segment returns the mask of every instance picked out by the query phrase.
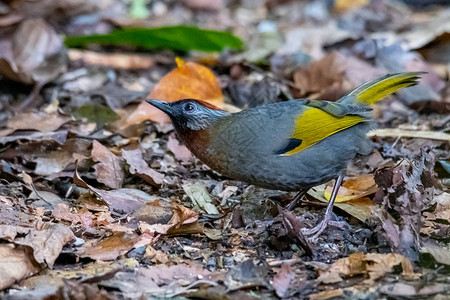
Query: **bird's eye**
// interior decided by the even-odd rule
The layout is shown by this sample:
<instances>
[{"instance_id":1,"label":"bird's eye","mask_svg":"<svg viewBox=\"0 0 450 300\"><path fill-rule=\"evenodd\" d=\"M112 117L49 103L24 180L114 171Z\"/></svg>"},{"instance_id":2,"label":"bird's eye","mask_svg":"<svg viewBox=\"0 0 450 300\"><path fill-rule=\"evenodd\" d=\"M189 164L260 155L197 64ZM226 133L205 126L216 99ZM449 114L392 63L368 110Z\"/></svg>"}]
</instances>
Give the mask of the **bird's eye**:
<instances>
[{"instance_id":1,"label":"bird's eye","mask_svg":"<svg viewBox=\"0 0 450 300\"><path fill-rule=\"evenodd\" d=\"M189 112L194 110L195 109L195 105L191 103L186 103L183 108L184 108L184 110Z\"/></svg>"}]
</instances>

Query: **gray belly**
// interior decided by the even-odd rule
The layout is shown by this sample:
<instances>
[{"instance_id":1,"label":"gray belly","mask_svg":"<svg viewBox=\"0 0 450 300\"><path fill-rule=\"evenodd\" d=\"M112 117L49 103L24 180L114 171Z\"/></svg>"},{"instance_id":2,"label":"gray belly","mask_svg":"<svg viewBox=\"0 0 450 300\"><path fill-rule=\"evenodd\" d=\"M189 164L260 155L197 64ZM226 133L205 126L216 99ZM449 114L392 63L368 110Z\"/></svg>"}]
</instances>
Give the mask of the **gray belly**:
<instances>
[{"instance_id":1,"label":"gray belly","mask_svg":"<svg viewBox=\"0 0 450 300\"><path fill-rule=\"evenodd\" d=\"M266 188L290 191L313 187L335 178L346 169L348 163L361 149L366 148L368 141L365 136L370 124L361 123L328 137L316 144L296 154L289 156L282 156L275 154L280 139L266 140L261 140L257 137L250 141L246 138L241 140L235 138L229 139L222 137L222 140L215 143L216 147L208 150L209 155L204 158L204 162L212 168L228 177ZM248 138L248 133L243 135Z\"/></svg>"}]
</instances>

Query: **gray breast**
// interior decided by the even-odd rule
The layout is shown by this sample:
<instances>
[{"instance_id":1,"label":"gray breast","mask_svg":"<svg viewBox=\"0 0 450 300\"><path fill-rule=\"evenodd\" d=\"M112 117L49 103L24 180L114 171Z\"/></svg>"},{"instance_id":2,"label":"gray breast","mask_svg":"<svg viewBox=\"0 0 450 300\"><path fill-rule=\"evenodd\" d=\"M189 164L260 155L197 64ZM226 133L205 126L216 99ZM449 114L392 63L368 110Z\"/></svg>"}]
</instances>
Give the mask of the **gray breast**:
<instances>
[{"instance_id":1,"label":"gray breast","mask_svg":"<svg viewBox=\"0 0 450 300\"><path fill-rule=\"evenodd\" d=\"M209 155L205 162L212 168L226 176L265 188L285 190L297 190L314 186L334 178L346 168L348 161L354 157L361 147L361 141L366 140L365 135L368 129L368 124L362 123L337 133L298 153L290 156L281 156L277 154L278 150L286 145L286 141L292 133L296 117L303 112L304 106L292 101L262 106L255 109L244 111L223 119L219 127L220 131L214 132L212 143L214 147L208 148Z\"/></svg>"}]
</instances>

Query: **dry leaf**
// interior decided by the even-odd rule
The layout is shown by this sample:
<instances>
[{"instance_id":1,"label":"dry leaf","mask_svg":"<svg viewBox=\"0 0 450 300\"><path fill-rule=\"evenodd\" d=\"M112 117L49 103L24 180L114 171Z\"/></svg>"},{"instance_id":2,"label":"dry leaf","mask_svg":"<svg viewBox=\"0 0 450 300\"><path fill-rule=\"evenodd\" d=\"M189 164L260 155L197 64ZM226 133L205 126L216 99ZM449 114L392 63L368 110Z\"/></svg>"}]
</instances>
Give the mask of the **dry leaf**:
<instances>
[{"instance_id":1,"label":"dry leaf","mask_svg":"<svg viewBox=\"0 0 450 300\"><path fill-rule=\"evenodd\" d=\"M13 80L29 84L36 82L48 82L66 69L66 58L65 49L61 38L51 26L42 19L36 18L31 18L22 22L14 33L10 36L0 40L0 73Z\"/></svg>"},{"instance_id":2,"label":"dry leaf","mask_svg":"<svg viewBox=\"0 0 450 300\"><path fill-rule=\"evenodd\" d=\"M94 166L97 179L100 182L111 188L117 189L121 187L123 183L125 176L124 172L122 168L122 159L115 155L104 146L100 143L95 140L93 141L92 156L92 160L99 163Z\"/></svg>"},{"instance_id":3,"label":"dry leaf","mask_svg":"<svg viewBox=\"0 0 450 300\"><path fill-rule=\"evenodd\" d=\"M211 196L209 194L204 183L198 182L193 183L187 183L182 186L185 192L193 202L193 203L197 205L207 213L210 214L219 214L219 213L216 207L212 202Z\"/></svg>"},{"instance_id":4,"label":"dry leaf","mask_svg":"<svg viewBox=\"0 0 450 300\"><path fill-rule=\"evenodd\" d=\"M340 259L335 262L325 270L319 270L319 276L316 281L329 284L342 281L347 278L361 274L367 274L372 281L384 276L387 273L391 272L394 266L401 265L403 270L403 275L412 277L414 274L412 265L409 259L399 254L392 253L386 254L370 253L366 254L362 253L352 253L348 257Z\"/></svg>"},{"instance_id":5,"label":"dry leaf","mask_svg":"<svg viewBox=\"0 0 450 300\"><path fill-rule=\"evenodd\" d=\"M335 203L335 206L343 210L354 217L363 222L372 216L372 212L377 206L373 204L371 200L367 197L363 197L363 198L341 203ZM308 190L308 194L318 200L323 202L328 203L328 200L323 196L326 185L327 184L323 184L315 187Z\"/></svg>"},{"instance_id":6,"label":"dry leaf","mask_svg":"<svg viewBox=\"0 0 450 300\"><path fill-rule=\"evenodd\" d=\"M4 144L20 140L27 140L35 142L53 141L61 145L65 143L67 139L68 131L64 130L53 132L47 132L43 133L39 132L34 132L30 134L21 134L10 136L0 137L0 138L0 144ZM11 133L9 129L7 134ZM2 136L2 134L0 131L0 136Z\"/></svg>"},{"instance_id":7,"label":"dry leaf","mask_svg":"<svg viewBox=\"0 0 450 300\"><path fill-rule=\"evenodd\" d=\"M67 226L60 224L43 223L39 229L35 228L29 228L12 225L0 225L0 239L5 239L16 244L30 247L33 249L32 253L34 258L38 263L47 265L51 268L59 255L64 245L68 242L75 238L75 237L71 230Z\"/></svg>"},{"instance_id":8,"label":"dry leaf","mask_svg":"<svg viewBox=\"0 0 450 300\"><path fill-rule=\"evenodd\" d=\"M326 55L323 59L316 61L305 67L298 68L293 75L295 86L301 91L295 96L302 97L310 96L316 99L332 100L336 100L343 96L346 89L344 85L345 73L347 67L345 58L341 53L334 52Z\"/></svg>"},{"instance_id":9,"label":"dry leaf","mask_svg":"<svg viewBox=\"0 0 450 300\"><path fill-rule=\"evenodd\" d=\"M125 188L115 190L107 191L95 188L89 185L83 180L81 178L77 171L75 169L73 180L76 185L86 188L92 191L110 207L111 213L121 215L130 213L144 206L146 203L153 202L161 197L151 196L140 190L135 189Z\"/></svg>"},{"instance_id":10,"label":"dry leaf","mask_svg":"<svg viewBox=\"0 0 450 300\"><path fill-rule=\"evenodd\" d=\"M69 117L60 115L59 113L54 113L48 114L44 112L31 112L27 113L21 113L15 116L8 121L7 126L10 129L14 131L19 130L36 130L42 132L52 132L57 130L64 124L71 120Z\"/></svg>"},{"instance_id":11,"label":"dry leaf","mask_svg":"<svg viewBox=\"0 0 450 300\"><path fill-rule=\"evenodd\" d=\"M210 69L193 62L185 62L177 57L177 68L165 75L154 88L148 97L152 99L157 99L171 102L182 99L191 98L202 100L210 103L221 108L223 104L223 97L219 81L215 76ZM169 119L164 113L143 101L132 114L128 117L127 122L128 126L140 123L146 120L169 123Z\"/></svg>"},{"instance_id":12,"label":"dry leaf","mask_svg":"<svg viewBox=\"0 0 450 300\"><path fill-rule=\"evenodd\" d=\"M130 166L130 173L137 175L149 183L153 185L158 187L162 185L164 177L164 175L150 168L147 164L142 157L142 153L141 149L137 149L133 150L122 150L122 156L125 160Z\"/></svg>"},{"instance_id":13,"label":"dry leaf","mask_svg":"<svg viewBox=\"0 0 450 300\"><path fill-rule=\"evenodd\" d=\"M322 300L333 299L337 297L340 297L344 295L344 290L342 289L336 289L334 290L328 290L313 294L308 295L309 299L312 300Z\"/></svg>"},{"instance_id":14,"label":"dry leaf","mask_svg":"<svg viewBox=\"0 0 450 300\"><path fill-rule=\"evenodd\" d=\"M171 220L167 223L172 225L176 228L181 227L179 226L195 222L198 220L198 213L185 207L181 205L175 204L177 205L172 205L171 207L174 213L171 219Z\"/></svg>"},{"instance_id":15,"label":"dry leaf","mask_svg":"<svg viewBox=\"0 0 450 300\"><path fill-rule=\"evenodd\" d=\"M0 290L2 290L25 278L26 278L40 271L41 267L36 263L31 254L29 248L25 247L17 246L13 244L0 244Z\"/></svg>"},{"instance_id":16,"label":"dry leaf","mask_svg":"<svg viewBox=\"0 0 450 300\"><path fill-rule=\"evenodd\" d=\"M445 248L435 243L429 242L428 242L424 244L424 248L433 256L436 261L442 264L449 265L450 265L450 251L447 246L446 248Z\"/></svg>"},{"instance_id":17,"label":"dry leaf","mask_svg":"<svg viewBox=\"0 0 450 300\"><path fill-rule=\"evenodd\" d=\"M168 141L167 146L169 150L173 153L176 159L182 162L182 164L186 164L190 163L192 158L192 154L189 149L185 146L180 144L178 140L171 135L170 134Z\"/></svg>"},{"instance_id":18,"label":"dry leaf","mask_svg":"<svg viewBox=\"0 0 450 300\"><path fill-rule=\"evenodd\" d=\"M153 57L148 55L129 54L115 53L102 53L86 50L82 50L70 49L68 53L70 60L74 61L79 60L83 61L86 64L97 65L111 67L121 69L147 69L152 67L155 65L155 61Z\"/></svg>"},{"instance_id":19,"label":"dry leaf","mask_svg":"<svg viewBox=\"0 0 450 300\"><path fill-rule=\"evenodd\" d=\"M401 282L394 283L390 283L386 284L380 288L380 292L384 294L388 295L396 299L429 299L432 295L442 296L442 298L437 297L433 297L430 299L446 299L447 297L443 295L447 294L450 289L450 285L448 284L437 283L417 284L409 284Z\"/></svg>"},{"instance_id":20,"label":"dry leaf","mask_svg":"<svg viewBox=\"0 0 450 300\"><path fill-rule=\"evenodd\" d=\"M337 9L335 10L341 13L347 12L351 10L355 10L359 8L368 4L369 4L369 1L367 0L336 0L334 4L334 8Z\"/></svg>"},{"instance_id":21,"label":"dry leaf","mask_svg":"<svg viewBox=\"0 0 450 300\"><path fill-rule=\"evenodd\" d=\"M285 297L288 290L291 282L295 275L295 274L292 270L291 266L289 264L283 263L279 272L274 276L272 285L274 288L278 297L282 298Z\"/></svg>"},{"instance_id":22,"label":"dry leaf","mask_svg":"<svg viewBox=\"0 0 450 300\"><path fill-rule=\"evenodd\" d=\"M375 182L373 174L364 174L354 178L348 179L344 181L339 189L338 194L336 198L336 203L340 202L344 202L365 197L376 192L378 188L377 184ZM327 200L331 199L332 186L327 186L324 192L324 195Z\"/></svg>"},{"instance_id":23,"label":"dry leaf","mask_svg":"<svg viewBox=\"0 0 450 300\"><path fill-rule=\"evenodd\" d=\"M124 254L131 250L139 239L138 235L134 233L130 234L125 232L115 232L113 235L104 239L97 244L91 247L87 248L85 252L83 253L83 257L89 257L96 260L114 260L119 256Z\"/></svg>"},{"instance_id":24,"label":"dry leaf","mask_svg":"<svg viewBox=\"0 0 450 300\"><path fill-rule=\"evenodd\" d=\"M64 203L59 203L52 212L52 216L58 219L69 221L74 225L79 224L86 228L89 228L93 226L95 216L90 212L86 208L78 212L74 210L76 212L71 211L68 205Z\"/></svg>"}]
</instances>

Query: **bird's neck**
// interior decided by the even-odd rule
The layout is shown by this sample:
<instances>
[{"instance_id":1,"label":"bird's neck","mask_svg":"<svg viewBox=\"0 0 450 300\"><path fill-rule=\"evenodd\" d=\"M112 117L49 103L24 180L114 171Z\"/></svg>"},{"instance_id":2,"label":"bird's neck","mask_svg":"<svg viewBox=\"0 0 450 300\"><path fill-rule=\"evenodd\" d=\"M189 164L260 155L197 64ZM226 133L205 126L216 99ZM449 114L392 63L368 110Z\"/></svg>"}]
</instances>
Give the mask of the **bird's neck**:
<instances>
[{"instance_id":1,"label":"bird's neck","mask_svg":"<svg viewBox=\"0 0 450 300\"><path fill-rule=\"evenodd\" d=\"M193 130L186 128L177 130L178 137L194 155L201 159L202 159L202 156L206 155L206 151L209 144L211 135L210 128L208 128L197 130Z\"/></svg>"}]
</instances>

